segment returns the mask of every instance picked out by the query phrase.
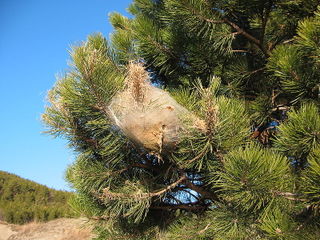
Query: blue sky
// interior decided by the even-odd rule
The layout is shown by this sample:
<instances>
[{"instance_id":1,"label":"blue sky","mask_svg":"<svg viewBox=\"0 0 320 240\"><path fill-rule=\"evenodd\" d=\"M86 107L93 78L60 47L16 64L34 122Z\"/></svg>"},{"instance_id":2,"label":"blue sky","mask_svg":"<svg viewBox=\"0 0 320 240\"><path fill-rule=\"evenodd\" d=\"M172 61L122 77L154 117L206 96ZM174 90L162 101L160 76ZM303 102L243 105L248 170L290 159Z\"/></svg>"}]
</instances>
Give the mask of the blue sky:
<instances>
[{"instance_id":1,"label":"blue sky","mask_svg":"<svg viewBox=\"0 0 320 240\"><path fill-rule=\"evenodd\" d=\"M66 147L66 141L42 134L44 127L40 120L41 114L44 110L46 93L55 84L57 74L62 74L67 67L68 53L70 46L85 40L88 35L97 32L102 32L106 38L113 29L108 22L108 13L115 11L125 14L125 10L132 0L0 0L0 122L1 135L0 140L0 169L57 189L69 190L68 186L63 177L66 167L71 164L74 158L72 151Z\"/></svg>"}]
</instances>

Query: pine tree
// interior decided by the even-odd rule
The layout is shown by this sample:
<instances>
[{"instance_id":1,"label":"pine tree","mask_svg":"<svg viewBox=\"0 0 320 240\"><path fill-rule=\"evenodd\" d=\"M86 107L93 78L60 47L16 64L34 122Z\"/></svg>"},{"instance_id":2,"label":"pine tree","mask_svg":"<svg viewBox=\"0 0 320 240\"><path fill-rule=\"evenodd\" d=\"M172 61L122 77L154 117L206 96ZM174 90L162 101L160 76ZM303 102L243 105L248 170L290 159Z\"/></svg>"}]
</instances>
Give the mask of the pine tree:
<instances>
[{"instance_id":1,"label":"pine tree","mask_svg":"<svg viewBox=\"0 0 320 240\"><path fill-rule=\"evenodd\" d=\"M98 234L96 239L238 239L320 239L320 114L320 9L316 0L216 0L134 0L128 11L134 16L130 19L115 12L109 16L115 30L108 41L100 34L89 36L86 42L71 50L72 63L68 72L59 79L48 95L49 104L43 117L51 135L65 137L77 154L77 159L67 170L67 178L77 193L71 203L74 209L91 219ZM196 128L189 123L179 133L178 140L174 148L169 151L153 151L132 141L132 136L118 126L110 114L110 105L116 96L128 87L128 78L131 64L143 65L153 85L163 89L168 93L195 118L200 120L202 127Z\"/></svg>"}]
</instances>

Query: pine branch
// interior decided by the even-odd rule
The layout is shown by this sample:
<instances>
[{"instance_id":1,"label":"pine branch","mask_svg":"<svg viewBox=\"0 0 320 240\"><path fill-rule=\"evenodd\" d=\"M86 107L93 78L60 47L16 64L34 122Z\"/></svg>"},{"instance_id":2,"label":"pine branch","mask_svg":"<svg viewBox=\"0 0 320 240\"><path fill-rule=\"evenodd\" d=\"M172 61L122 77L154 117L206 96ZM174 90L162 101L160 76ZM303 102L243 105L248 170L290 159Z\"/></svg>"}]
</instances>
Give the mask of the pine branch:
<instances>
[{"instance_id":1,"label":"pine branch","mask_svg":"<svg viewBox=\"0 0 320 240\"><path fill-rule=\"evenodd\" d=\"M203 188L200 186L194 184L189 180L186 181L186 186L192 190L197 192L202 195L203 198L208 199L209 199L219 202L221 201L218 196L214 193L207 191Z\"/></svg>"},{"instance_id":2,"label":"pine branch","mask_svg":"<svg viewBox=\"0 0 320 240\"><path fill-rule=\"evenodd\" d=\"M128 194L120 193L113 193L109 191L109 188L105 188L103 191L103 195L101 196L102 198L113 199L120 199L124 198L135 199L143 199L155 197L163 194L169 191L174 188L181 183L187 179L187 178L185 175L181 177L178 180L173 183L169 185L165 188L155 192L149 193Z\"/></svg>"},{"instance_id":3,"label":"pine branch","mask_svg":"<svg viewBox=\"0 0 320 240\"><path fill-rule=\"evenodd\" d=\"M253 36L247 32L242 28L238 26L238 25L231 21L226 18L222 18L222 20L215 20L207 18L205 18L199 14L197 16L202 20L203 20L210 23L218 24L225 23L232 27L233 29L237 31L237 33L242 35L252 42L262 50L266 57L269 57L270 54L269 53L264 47L261 40L258 39Z\"/></svg>"},{"instance_id":4,"label":"pine branch","mask_svg":"<svg viewBox=\"0 0 320 240\"><path fill-rule=\"evenodd\" d=\"M97 101L97 105L94 107L97 109L102 113L108 118L109 118L109 114L107 110L108 108L107 104L105 102L100 94L98 93L96 84L94 82L91 77L85 77L85 79L90 85L90 90Z\"/></svg>"},{"instance_id":5,"label":"pine branch","mask_svg":"<svg viewBox=\"0 0 320 240\"><path fill-rule=\"evenodd\" d=\"M265 70L266 68L267 67L264 67L260 68L250 72L249 74L251 75Z\"/></svg>"},{"instance_id":6,"label":"pine branch","mask_svg":"<svg viewBox=\"0 0 320 240\"><path fill-rule=\"evenodd\" d=\"M270 52L276 48L276 45L277 47L280 43L283 44L289 44L295 41L295 39L293 38L287 40L283 40L286 39L286 36L283 36L283 37L272 43L271 42L267 45L269 45L268 49L269 51Z\"/></svg>"},{"instance_id":7,"label":"pine branch","mask_svg":"<svg viewBox=\"0 0 320 240\"><path fill-rule=\"evenodd\" d=\"M217 24L220 24L226 22L223 20L215 20L208 18L204 17L199 10L198 12L197 10L194 6L189 4L185 2L185 3L184 7L189 10L192 14L193 15L206 22Z\"/></svg>"},{"instance_id":8,"label":"pine branch","mask_svg":"<svg viewBox=\"0 0 320 240\"><path fill-rule=\"evenodd\" d=\"M237 53L250 53L250 51L241 49L235 49L230 52Z\"/></svg>"},{"instance_id":9,"label":"pine branch","mask_svg":"<svg viewBox=\"0 0 320 240\"><path fill-rule=\"evenodd\" d=\"M131 164L127 167L117 171L113 172L112 175L118 175L129 170L133 168L140 168L156 171L157 171L159 170L151 165L144 164L140 163L134 163L132 164Z\"/></svg>"},{"instance_id":10,"label":"pine branch","mask_svg":"<svg viewBox=\"0 0 320 240\"><path fill-rule=\"evenodd\" d=\"M208 223L205 228L199 231L198 234L202 234L208 229L211 224L212 223Z\"/></svg>"},{"instance_id":11,"label":"pine branch","mask_svg":"<svg viewBox=\"0 0 320 240\"><path fill-rule=\"evenodd\" d=\"M278 191L273 190L273 191L270 192L278 196L281 196L289 200L294 201L306 202L308 200L306 199L302 199L297 197L301 195L293 193L288 192L284 192Z\"/></svg>"},{"instance_id":12,"label":"pine branch","mask_svg":"<svg viewBox=\"0 0 320 240\"><path fill-rule=\"evenodd\" d=\"M167 197L170 199L173 199L176 203L177 204L183 204L183 202L181 200L174 196L171 195Z\"/></svg>"},{"instance_id":13,"label":"pine branch","mask_svg":"<svg viewBox=\"0 0 320 240\"><path fill-rule=\"evenodd\" d=\"M184 188L183 188L180 190L190 195L194 198L197 199L198 202L200 200L198 196L197 196L191 192Z\"/></svg>"},{"instance_id":14,"label":"pine branch","mask_svg":"<svg viewBox=\"0 0 320 240\"><path fill-rule=\"evenodd\" d=\"M215 20L207 18L202 17L204 16L198 15L197 15L200 19L210 23L218 24L225 23L232 27L233 29L237 31L237 33L242 35L250 41L260 48L267 58L270 55L267 49L263 46L262 41L261 41L250 34L233 22L229 20L226 18L222 18L222 20Z\"/></svg>"},{"instance_id":15,"label":"pine branch","mask_svg":"<svg viewBox=\"0 0 320 240\"><path fill-rule=\"evenodd\" d=\"M261 23L262 32L260 40L263 45L264 41L264 38L266 30L266 26L269 19L270 14L273 3L273 1L272 0L267 3L269 3L267 8L266 8L264 12L262 12L262 25Z\"/></svg>"},{"instance_id":16,"label":"pine branch","mask_svg":"<svg viewBox=\"0 0 320 240\"><path fill-rule=\"evenodd\" d=\"M189 204L185 204L169 205L152 206L149 208L153 209L170 210L174 210L181 209L191 211L196 210L207 209L208 207L208 205L197 205L200 203L196 202L198 203Z\"/></svg>"},{"instance_id":17,"label":"pine branch","mask_svg":"<svg viewBox=\"0 0 320 240\"><path fill-rule=\"evenodd\" d=\"M269 57L270 55L267 49L265 49L265 48L260 40L254 37L243 29L233 22L232 22L226 18L223 18L223 21L234 29L240 34L242 35L257 46L259 47L266 57Z\"/></svg>"}]
</instances>

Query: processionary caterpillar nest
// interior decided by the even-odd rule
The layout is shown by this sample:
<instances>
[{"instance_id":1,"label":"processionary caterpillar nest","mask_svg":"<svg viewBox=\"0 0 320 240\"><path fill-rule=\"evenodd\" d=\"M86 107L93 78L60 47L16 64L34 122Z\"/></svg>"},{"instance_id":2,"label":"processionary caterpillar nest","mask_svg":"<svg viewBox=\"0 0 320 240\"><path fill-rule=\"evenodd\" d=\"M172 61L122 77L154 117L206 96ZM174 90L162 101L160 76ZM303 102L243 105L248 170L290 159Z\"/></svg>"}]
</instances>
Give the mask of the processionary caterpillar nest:
<instances>
[{"instance_id":1,"label":"processionary caterpillar nest","mask_svg":"<svg viewBox=\"0 0 320 240\"><path fill-rule=\"evenodd\" d=\"M183 119L189 118L193 121L197 120L195 116L182 106L165 91L152 85L150 81L149 74L141 64L134 63L130 63L128 67L128 74L126 78L126 86L123 91L114 96L109 106L110 115L116 124L131 141L138 145L143 147L148 150L159 154L172 151L175 147L179 140L179 132L184 128L183 123Z\"/></svg>"}]
</instances>

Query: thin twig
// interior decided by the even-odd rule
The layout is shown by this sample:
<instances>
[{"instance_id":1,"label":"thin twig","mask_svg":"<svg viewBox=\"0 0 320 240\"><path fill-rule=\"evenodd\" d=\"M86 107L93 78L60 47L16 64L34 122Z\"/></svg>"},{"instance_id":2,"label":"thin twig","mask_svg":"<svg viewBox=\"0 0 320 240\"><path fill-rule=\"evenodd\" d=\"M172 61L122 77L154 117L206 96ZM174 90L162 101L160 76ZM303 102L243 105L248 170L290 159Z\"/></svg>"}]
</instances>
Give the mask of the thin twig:
<instances>
[{"instance_id":1,"label":"thin twig","mask_svg":"<svg viewBox=\"0 0 320 240\"><path fill-rule=\"evenodd\" d=\"M289 200L296 201L306 202L308 200L306 199L302 199L297 197L301 195L293 193L287 192L282 192L274 190L272 190L271 193L275 194L277 196L281 196Z\"/></svg>"},{"instance_id":2,"label":"thin twig","mask_svg":"<svg viewBox=\"0 0 320 240\"><path fill-rule=\"evenodd\" d=\"M155 206L151 206L150 209L172 210L181 209L192 211L193 210L205 209L209 206L205 205L201 205L189 204L179 204L175 205L169 205Z\"/></svg>"},{"instance_id":3,"label":"thin twig","mask_svg":"<svg viewBox=\"0 0 320 240\"><path fill-rule=\"evenodd\" d=\"M103 191L103 193L102 198L115 199L127 198L140 199L144 199L158 196L163 194L164 193L169 191L174 188L179 184L186 180L187 178L185 175L181 177L178 180L171 184L167 186L167 187L156 192L146 193L129 194L121 193L114 193L110 192L109 188L105 188Z\"/></svg>"}]
</instances>

